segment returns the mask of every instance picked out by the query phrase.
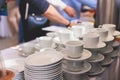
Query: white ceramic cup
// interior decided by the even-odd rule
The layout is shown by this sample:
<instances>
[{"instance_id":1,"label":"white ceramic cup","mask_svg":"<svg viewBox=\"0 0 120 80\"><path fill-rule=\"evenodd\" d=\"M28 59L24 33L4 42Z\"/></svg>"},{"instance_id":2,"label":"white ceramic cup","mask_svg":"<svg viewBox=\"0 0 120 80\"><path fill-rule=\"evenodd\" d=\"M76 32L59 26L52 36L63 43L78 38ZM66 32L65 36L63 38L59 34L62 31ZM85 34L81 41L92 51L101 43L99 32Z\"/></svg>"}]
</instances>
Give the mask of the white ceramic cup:
<instances>
[{"instance_id":1,"label":"white ceramic cup","mask_svg":"<svg viewBox=\"0 0 120 80\"><path fill-rule=\"evenodd\" d=\"M83 42L81 41L69 41L65 43L65 48L68 53L68 55L67 53L68 57L74 58L78 58L81 57L81 56L83 52Z\"/></svg>"},{"instance_id":2,"label":"white ceramic cup","mask_svg":"<svg viewBox=\"0 0 120 80\"><path fill-rule=\"evenodd\" d=\"M60 40L61 43L63 44L68 41L71 40L72 32L69 30L63 30L62 32L62 30L58 32L58 36Z\"/></svg>"},{"instance_id":3,"label":"white ceramic cup","mask_svg":"<svg viewBox=\"0 0 120 80\"><path fill-rule=\"evenodd\" d=\"M116 25L112 24L104 24L103 23L102 28L108 31L108 36L111 36L109 37L113 36L113 34L116 29Z\"/></svg>"},{"instance_id":4,"label":"white ceramic cup","mask_svg":"<svg viewBox=\"0 0 120 80\"><path fill-rule=\"evenodd\" d=\"M53 37L43 36L39 38L37 38L38 43L40 46L40 48L50 48L52 45L52 41L53 43L52 38Z\"/></svg>"},{"instance_id":5,"label":"white ceramic cup","mask_svg":"<svg viewBox=\"0 0 120 80\"><path fill-rule=\"evenodd\" d=\"M83 38L84 46L88 48L96 48L98 46L99 40L99 35L96 33L92 33L88 32L90 33L84 34Z\"/></svg>"},{"instance_id":6,"label":"white ceramic cup","mask_svg":"<svg viewBox=\"0 0 120 80\"><path fill-rule=\"evenodd\" d=\"M34 53L35 49L33 44L31 43L25 43L21 45L20 44L21 50L26 56L27 56L33 53Z\"/></svg>"},{"instance_id":7,"label":"white ceramic cup","mask_svg":"<svg viewBox=\"0 0 120 80\"><path fill-rule=\"evenodd\" d=\"M77 72L81 71L84 66L84 61L73 61L64 59L63 62L62 66L63 64L63 68L64 68L70 71L79 71Z\"/></svg>"},{"instance_id":8,"label":"white ceramic cup","mask_svg":"<svg viewBox=\"0 0 120 80\"><path fill-rule=\"evenodd\" d=\"M84 33L85 35L85 27L84 26L76 25L77 26L72 26L71 31L73 31L74 36L77 38L79 38L83 36Z\"/></svg>"},{"instance_id":9,"label":"white ceramic cup","mask_svg":"<svg viewBox=\"0 0 120 80\"><path fill-rule=\"evenodd\" d=\"M108 35L108 31L102 28L93 28L95 29L90 29L89 32L98 33L99 35L99 40L101 41L105 41L107 39Z\"/></svg>"}]
</instances>

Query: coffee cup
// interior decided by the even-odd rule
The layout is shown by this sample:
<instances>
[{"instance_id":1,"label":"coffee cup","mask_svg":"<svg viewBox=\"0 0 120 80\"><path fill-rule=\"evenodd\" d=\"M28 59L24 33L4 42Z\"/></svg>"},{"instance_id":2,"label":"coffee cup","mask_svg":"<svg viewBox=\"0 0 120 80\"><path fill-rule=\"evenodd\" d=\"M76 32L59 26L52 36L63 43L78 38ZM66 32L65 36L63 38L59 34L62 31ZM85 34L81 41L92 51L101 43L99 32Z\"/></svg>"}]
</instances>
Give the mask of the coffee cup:
<instances>
[{"instance_id":1,"label":"coffee cup","mask_svg":"<svg viewBox=\"0 0 120 80\"><path fill-rule=\"evenodd\" d=\"M83 36L84 33L85 35L85 27L84 26L76 25L77 26L72 26L71 31L73 31L74 36L77 38L79 38Z\"/></svg>"},{"instance_id":2,"label":"coffee cup","mask_svg":"<svg viewBox=\"0 0 120 80\"><path fill-rule=\"evenodd\" d=\"M99 35L99 40L101 41L105 41L107 39L108 35L108 31L102 28L93 28L95 29L90 29L89 32L98 33Z\"/></svg>"},{"instance_id":3,"label":"coffee cup","mask_svg":"<svg viewBox=\"0 0 120 80\"><path fill-rule=\"evenodd\" d=\"M24 55L28 56L29 55L33 53L34 53L35 50L34 45L35 44L29 43L25 43L21 45L20 46L21 50L20 51L24 53Z\"/></svg>"},{"instance_id":4,"label":"coffee cup","mask_svg":"<svg viewBox=\"0 0 120 80\"><path fill-rule=\"evenodd\" d=\"M52 41L53 43L52 38L53 37L43 36L39 38L37 38L38 45L39 43L40 48L50 48L52 45Z\"/></svg>"},{"instance_id":5,"label":"coffee cup","mask_svg":"<svg viewBox=\"0 0 120 80\"><path fill-rule=\"evenodd\" d=\"M58 31L58 36L60 40L61 43L63 44L68 41L72 39L72 32L69 30L60 30L62 31Z\"/></svg>"},{"instance_id":6,"label":"coffee cup","mask_svg":"<svg viewBox=\"0 0 120 80\"><path fill-rule=\"evenodd\" d=\"M83 52L83 42L81 41L69 41L65 43L65 48L68 54L68 57L74 58L78 58L81 57L81 56Z\"/></svg>"},{"instance_id":7,"label":"coffee cup","mask_svg":"<svg viewBox=\"0 0 120 80\"><path fill-rule=\"evenodd\" d=\"M84 46L84 47L91 48L96 48L98 46L99 40L99 35L96 33L88 32L90 33L84 34L83 38Z\"/></svg>"},{"instance_id":8,"label":"coffee cup","mask_svg":"<svg viewBox=\"0 0 120 80\"><path fill-rule=\"evenodd\" d=\"M112 37L114 32L116 29L116 25L112 24L104 24L103 23L102 28L108 31L108 36L111 37Z\"/></svg>"}]
</instances>

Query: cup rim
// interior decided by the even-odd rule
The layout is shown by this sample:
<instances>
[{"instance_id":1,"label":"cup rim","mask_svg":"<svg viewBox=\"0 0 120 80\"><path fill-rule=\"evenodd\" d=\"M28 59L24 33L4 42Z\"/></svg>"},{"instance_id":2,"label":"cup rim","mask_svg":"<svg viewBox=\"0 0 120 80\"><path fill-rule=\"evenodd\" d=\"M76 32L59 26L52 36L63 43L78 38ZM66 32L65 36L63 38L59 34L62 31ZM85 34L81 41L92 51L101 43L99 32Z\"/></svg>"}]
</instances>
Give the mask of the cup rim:
<instances>
[{"instance_id":1,"label":"cup rim","mask_svg":"<svg viewBox=\"0 0 120 80\"><path fill-rule=\"evenodd\" d=\"M81 46L81 48L84 44L83 41L79 41L72 40L65 42L65 44L63 45L71 47L76 47ZM71 42L71 43L70 44L70 42ZM69 43L69 44L68 45L68 43ZM74 43L75 43L75 44L74 45Z\"/></svg>"}]
</instances>

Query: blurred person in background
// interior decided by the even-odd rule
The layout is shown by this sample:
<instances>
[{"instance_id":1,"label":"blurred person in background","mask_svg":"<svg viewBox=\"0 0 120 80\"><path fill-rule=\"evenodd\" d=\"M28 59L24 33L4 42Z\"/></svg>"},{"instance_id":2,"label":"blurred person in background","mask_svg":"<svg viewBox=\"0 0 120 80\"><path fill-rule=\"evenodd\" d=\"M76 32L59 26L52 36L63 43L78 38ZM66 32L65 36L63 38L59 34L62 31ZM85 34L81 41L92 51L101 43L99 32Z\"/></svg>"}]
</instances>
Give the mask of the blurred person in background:
<instances>
[{"instance_id":1,"label":"blurred person in background","mask_svg":"<svg viewBox=\"0 0 120 80\"><path fill-rule=\"evenodd\" d=\"M0 37L4 38L8 37L12 37L12 33L7 19L7 6L5 2L6 1L0 0Z\"/></svg>"},{"instance_id":2,"label":"blurred person in background","mask_svg":"<svg viewBox=\"0 0 120 80\"><path fill-rule=\"evenodd\" d=\"M23 26L24 30L23 28L23 33L24 41L29 41L35 39L36 35L35 37L31 36L31 33L33 32L29 31L28 30L29 26L27 26L25 18L25 12L26 10L25 11L27 1L31 7L32 5L33 10L34 8L35 13L37 13L41 14L51 20L56 22L67 26L67 27L70 26L74 25L77 23L72 23L68 20L66 19L57 12L56 9L45 0L21 0L20 3L20 9L21 17ZM8 7L10 7L14 4L9 2L13 1L17 1L15 0L7 0ZM17 13L17 10L13 11L11 11L11 15L13 12L15 17ZM16 22L17 24L17 20L15 20Z\"/></svg>"},{"instance_id":3,"label":"blurred person in background","mask_svg":"<svg viewBox=\"0 0 120 80\"><path fill-rule=\"evenodd\" d=\"M5 1L6 0L0 0L0 8L4 5Z\"/></svg>"},{"instance_id":4,"label":"blurred person in background","mask_svg":"<svg viewBox=\"0 0 120 80\"><path fill-rule=\"evenodd\" d=\"M86 5L93 9L96 9L97 7L97 0L49 0L47 1L56 6L56 8L60 7L63 9L60 10L59 8L58 10L60 14L64 16L64 17L70 21L76 21L80 20L80 15L82 7L82 5ZM66 6L72 7L72 10L67 10L67 13L64 9L66 8ZM62 1L60 4L59 1ZM58 24L56 25L60 25L62 24Z\"/></svg>"}]
</instances>

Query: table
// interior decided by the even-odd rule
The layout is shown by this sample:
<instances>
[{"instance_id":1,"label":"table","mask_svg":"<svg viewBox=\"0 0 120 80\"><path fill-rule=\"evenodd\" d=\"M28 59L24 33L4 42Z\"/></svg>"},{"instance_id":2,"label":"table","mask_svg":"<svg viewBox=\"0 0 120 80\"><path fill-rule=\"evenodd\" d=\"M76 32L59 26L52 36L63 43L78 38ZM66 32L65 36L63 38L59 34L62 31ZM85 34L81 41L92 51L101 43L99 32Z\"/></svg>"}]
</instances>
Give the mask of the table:
<instances>
[{"instance_id":1,"label":"table","mask_svg":"<svg viewBox=\"0 0 120 80\"><path fill-rule=\"evenodd\" d=\"M14 48L16 47L10 47L12 48L5 49L1 51L3 57L5 62L7 63L5 64L10 64L5 66L10 69L16 73L16 74L20 72L22 70L24 70L24 63L25 57L22 57L18 55L18 50L17 52ZM120 55L118 58L114 59L113 64L112 62L111 66L107 67L104 72L104 73L98 76L92 77L90 77L90 80L120 80L120 75L119 77L120 71ZM17 79L12 79L15 80L19 80ZM17 62L14 64L12 63ZM23 79L18 79L21 80ZM13 62L10 62L11 61Z\"/></svg>"}]
</instances>

